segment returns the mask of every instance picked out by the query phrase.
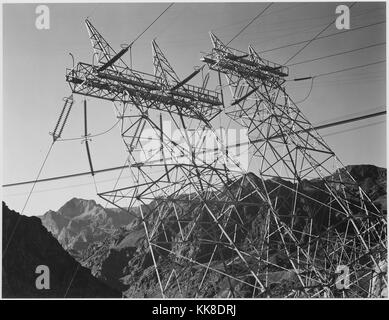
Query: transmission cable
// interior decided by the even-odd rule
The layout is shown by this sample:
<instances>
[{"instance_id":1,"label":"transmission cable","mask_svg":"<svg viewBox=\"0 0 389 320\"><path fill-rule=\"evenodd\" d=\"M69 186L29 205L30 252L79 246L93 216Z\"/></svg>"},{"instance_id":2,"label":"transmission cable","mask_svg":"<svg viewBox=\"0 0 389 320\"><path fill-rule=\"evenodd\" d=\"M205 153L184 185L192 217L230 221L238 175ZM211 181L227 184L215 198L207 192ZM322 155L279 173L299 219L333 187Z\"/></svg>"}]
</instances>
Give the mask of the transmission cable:
<instances>
[{"instance_id":1,"label":"transmission cable","mask_svg":"<svg viewBox=\"0 0 389 320\"><path fill-rule=\"evenodd\" d=\"M142 32L126 47L131 48L132 45L147 31L161 16L175 4L173 3L172 3L155 19L154 20L143 32Z\"/></svg>"},{"instance_id":2,"label":"transmission cable","mask_svg":"<svg viewBox=\"0 0 389 320\"><path fill-rule=\"evenodd\" d=\"M355 52L366 49L374 47L379 46L386 44L385 40L384 42L380 42L375 44L370 45L349 50L337 53L319 57L307 60L302 61L295 63L287 65L289 67L302 64L316 61L331 57L333 57L341 55Z\"/></svg>"},{"instance_id":3,"label":"transmission cable","mask_svg":"<svg viewBox=\"0 0 389 320\"><path fill-rule=\"evenodd\" d=\"M379 61L370 63L356 66L343 69L337 70L331 72L319 74L314 76L316 78L326 76L333 74L339 73L347 71L353 70L370 66L375 65L386 62L386 60L381 60Z\"/></svg>"},{"instance_id":4,"label":"transmission cable","mask_svg":"<svg viewBox=\"0 0 389 320\"><path fill-rule=\"evenodd\" d=\"M333 71L325 73L318 74L314 76L310 76L297 78L285 80L289 82L292 81L298 82L296 81L299 81L308 80L313 78L317 78L327 76L333 74L344 72L348 71L362 68L370 66L375 65L386 62L386 60L381 60L375 62L364 64L347 68Z\"/></svg>"},{"instance_id":5,"label":"transmission cable","mask_svg":"<svg viewBox=\"0 0 389 320\"><path fill-rule=\"evenodd\" d=\"M55 141L55 139L51 144L42 163L35 180L34 179L33 184L28 194L27 198L21 211L19 216L18 217L14 227L11 232L9 239L5 246L2 255L3 259L4 258L6 254L10 244L11 243L14 236L17 228L20 222L25 209L26 208L32 194L37 182L39 182L39 178L46 163L50 153L54 145Z\"/></svg>"},{"instance_id":6,"label":"transmission cable","mask_svg":"<svg viewBox=\"0 0 389 320\"><path fill-rule=\"evenodd\" d=\"M310 88L306 96L306 97L299 101L295 102L296 104L300 104L306 101L309 97L313 89L313 84L315 77L312 77L311 80Z\"/></svg>"},{"instance_id":7,"label":"transmission cable","mask_svg":"<svg viewBox=\"0 0 389 320\"><path fill-rule=\"evenodd\" d=\"M92 138L96 137L101 136L108 133L115 128L120 121L120 118L119 120L115 122L113 126L112 126L108 129L99 133L92 135L91 135L87 137ZM70 141L83 140L86 138L82 137L76 137L72 138L69 138L57 139L57 141Z\"/></svg>"},{"instance_id":8,"label":"transmission cable","mask_svg":"<svg viewBox=\"0 0 389 320\"><path fill-rule=\"evenodd\" d=\"M312 127L312 129L317 130L340 125L347 123L364 120L365 119L384 115L386 114L386 110L377 112L353 118L321 125ZM89 170L88 172L83 172L65 175L47 178L41 179L35 182L44 182L63 179L68 178L72 178L91 174ZM119 166L115 167L112 167L93 171L95 174L100 173L111 171L121 170L129 166ZM25 181L21 182L13 183L2 185L2 187L9 187L27 184L33 183L35 181ZM233 145L228 147L234 147Z\"/></svg>"},{"instance_id":9,"label":"transmission cable","mask_svg":"<svg viewBox=\"0 0 389 320\"><path fill-rule=\"evenodd\" d=\"M265 7L267 8L265 8L258 14L242 29L225 45L227 46L235 39L245 30L257 19L269 8L273 5L273 2L270 3L270 4Z\"/></svg>"},{"instance_id":10,"label":"transmission cable","mask_svg":"<svg viewBox=\"0 0 389 320\"><path fill-rule=\"evenodd\" d=\"M333 33L326 35L317 37L315 40L323 39L326 38L350 32L359 30L377 25L381 24L386 23L386 20L382 20L384 21L381 21L366 25L358 27L353 28L351 29ZM303 40L305 41L301 41L281 46L272 48L270 49L260 51L257 53L265 53L281 49L290 47L309 42L311 40Z\"/></svg>"},{"instance_id":11,"label":"transmission cable","mask_svg":"<svg viewBox=\"0 0 389 320\"><path fill-rule=\"evenodd\" d=\"M360 129L380 124L386 122L386 119L381 121L370 124L360 126L331 133L322 135L323 138L326 137L343 133ZM83 183L81 184L75 184L63 187L46 189L37 191L34 192L36 193L49 192L55 190L60 190L77 187L84 186L88 186L94 183ZM340 123L343 121L338 121L329 123L329 125L325 124L324 123L322 128L321 125L316 125L315 128L317 130L324 129L329 127L338 126L345 123ZM383 111L371 114L375 117L377 116L386 114L386 111ZM5 196L15 196L24 195L27 193L16 193L7 195ZM117 177L112 179L109 179L100 181L98 182L118 181ZM114 169L120 169L122 170L129 167L128 166L124 166L122 167L118 167ZM347 123L353 122L346 119ZM162 172L165 170L160 170L157 172ZM108 200L105 207L107 209ZM353 120L354 121L358 121L363 119ZM372 108L375 110L376 108Z\"/></svg>"},{"instance_id":12,"label":"transmission cable","mask_svg":"<svg viewBox=\"0 0 389 320\"><path fill-rule=\"evenodd\" d=\"M344 130L334 132L323 135L322 137L327 137L343 133L347 133L348 132L357 130L362 129L373 126L381 124L386 122L386 120L382 120L384 121L381 121L373 123L360 126L353 128L346 129Z\"/></svg>"},{"instance_id":13,"label":"transmission cable","mask_svg":"<svg viewBox=\"0 0 389 320\"><path fill-rule=\"evenodd\" d=\"M292 60L314 41L323 33L329 28L336 22L337 18L336 18L332 21L323 29L310 40L301 48L292 56L283 64L285 64L289 63ZM355 1L349 8L352 8L356 3Z\"/></svg>"},{"instance_id":14,"label":"transmission cable","mask_svg":"<svg viewBox=\"0 0 389 320\"><path fill-rule=\"evenodd\" d=\"M308 99L313 89L313 83L315 78L325 76L332 74L343 72L351 70L357 69L384 62L385 60L381 61L375 62L374 63L357 66L343 69L327 73L325 73L310 77L300 78L294 79L294 81L299 81L304 80L311 79L311 82L309 91L305 98L299 101L295 102L296 104L300 104ZM387 42L381 42L376 44L375 44L350 50L338 53L307 60L292 64L288 65L288 67L301 64L315 61L330 57L332 57L341 55L354 52L365 49L385 44Z\"/></svg>"}]
</instances>

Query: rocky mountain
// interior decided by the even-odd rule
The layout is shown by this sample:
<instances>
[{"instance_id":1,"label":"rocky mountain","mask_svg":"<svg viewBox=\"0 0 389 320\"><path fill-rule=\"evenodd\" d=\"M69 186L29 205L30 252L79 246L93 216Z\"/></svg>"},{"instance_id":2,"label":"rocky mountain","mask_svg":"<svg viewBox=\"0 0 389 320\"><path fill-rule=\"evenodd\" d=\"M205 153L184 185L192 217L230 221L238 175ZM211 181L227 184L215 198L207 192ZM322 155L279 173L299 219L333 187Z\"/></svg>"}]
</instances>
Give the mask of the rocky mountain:
<instances>
[{"instance_id":1,"label":"rocky mountain","mask_svg":"<svg viewBox=\"0 0 389 320\"><path fill-rule=\"evenodd\" d=\"M159 297L160 292L154 270L152 259L145 237L142 221L135 219L132 223L114 233L103 241L94 243L84 250L80 259L82 265L92 270L92 274L129 297ZM341 176L348 170L380 210L382 214L386 216L386 169L365 165L357 165L340 169ZM199 263L205 262L211 253L211 245L196 246L196 238L205 238L214 231L210 229L205 230L201 225L208 225L209 215L201 213L201 209L195 201L182 206L184 220L190 221L187 225L182 223L181 228L190 228L193 217L198 217L198 227L192 233L192 237L186 246L174 247L169 249L189 253ZM242 223L246 232L238 232L234 234L237 245L243 248L248 242L260 244L267 208L263 204L258 212L257 207L242 206ZM292 186L290 182L271 179L265 182L266 187L273 197L277 197L277 210L281 216L287 217L293 200L291 193ZM302 200L296 204L298 215L302 218L310 215L313 230L318 234L328 227L328 212L315 202ZM228 292L228 287L232 285L244 296L251 296L250 290L240 283L230 284L224 276L213 273L207 281L210 285L201 292L199 296L208 297L224 297L224 292ZM184 292L184 296L190 297L196 291L196 287L202 280L202 268L195 268L178 270L179 261L175 261L175 269L180 273L181 279L185 278L185 288L174 286L170 289L169 296L175 296L180 297L179 290ZM275 286L271 296L282 296L283 285L277 284L295 282L296 275L287 271L274 271L271 275L269 281L274 281ZM325 201L328 195L318 190L317 186L324 182L317 180L301 181L300 192L310 197ZM216 254L213 260L213 269L221 267L225 259L234 254L230 249ZM287 259L274 248L271 258L280 265L285 260L285 270L289 268ZM159 273L161 278L169 278L172 267L168 263L160 264ZM251 192L249 183L243 179L230 186L232 192L235 187L242 184L245 193L250 196ZM167 229L168 235L174 243L174 238L180 234L177 225L172 223ZM246 198L246 202L262 202L258 197L253 195ZM262 183L254 174L250 174L250 180L256 182L259 187ZM164 255L163 250L156 250L154 254L157 261L160 255ZM156 217L151 214L146 217L146 223L150 223ZM356 197L358 190L351 190L348 198ZM341 232L344 227L341 223L337 228L337 232ZM157 201L153 201L149 207L159 205ZM336 219L332 218L332 224L337 225ZM336 179L328 178L331 182L336 183ZM295 229L300 229L297 221ZM349 179L345 173L343 179ZM229 226L224 226L228 233ZM311 212L316 212L312 217Z\"/></svg>"},{"instance_id":2,"label":"rocky mountain","mask_svg":"<svg viewBox=\"0 0 389 320\"><path fill-rule=\"evenodd\" d=\"M374 204L386 215L387 213L387 170L384 168L380 168L373 165L349 165L344 168L340 169L341 175L344 181L348 181L349 176L344 174L347 170L359 184L363 190L367 193Z\"/></svg>"},{"instance_id":3,"label":"rocky mountain","mask_svg":"<svg viewBox=\"0 0 389 320\"><path fill-rule=\"evenodd\" d=\"M36 217L27 217L9 209L3 201L2 207L3 221L2 232L3 236L2 241L3 245L2 296L6 298L61 298L65 297L82 298L121 298L121 293L92 276L90 270L81 266L69 253L65 251L56 239L43 227L40 219ZM37 279L42 273L37 266L47 266L49 271L48 284L49 288L38 289L36 285Z\"/></svg>"},{"instance_id":4,"label":"rocky mountain","mask_svg":"<svg viewBox=\"0 0 389 320\"><path fill-rule=\"evenodd\" d=\"M111 235L121 227L129 224L134 219L136 212L134 208L132 215L125 211L118 208L105 208L98 204L93 200L88 200L73 198L56 211L51 210L39 217L48 231L50 231L63 247L73 255L77 256L81 251L86 249L91 244L97 241L102 241L109 235Z\"/></svg>"}]
</instances>

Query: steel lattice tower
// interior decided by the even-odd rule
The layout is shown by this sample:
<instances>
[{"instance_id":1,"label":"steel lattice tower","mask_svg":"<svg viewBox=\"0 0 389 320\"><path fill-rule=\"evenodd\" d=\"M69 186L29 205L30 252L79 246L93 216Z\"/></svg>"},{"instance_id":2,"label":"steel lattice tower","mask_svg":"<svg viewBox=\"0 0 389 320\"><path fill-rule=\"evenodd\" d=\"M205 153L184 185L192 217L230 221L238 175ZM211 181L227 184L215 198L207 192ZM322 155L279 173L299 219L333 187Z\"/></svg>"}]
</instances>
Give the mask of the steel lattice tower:
<instances>
[{"instance_id":1,"label":"steel lattice tower","mask_svg":"<svg viewBox=\"0 0 389 320\"><path fill-rule=\"evenodd\" d=\"M203 69L197 69L185 79L180 79L155 41L152 42L154 71L153 75L140 72L128 67L121 58L128 48L116 53L87 19L86 23L98 65L79 63L65 74L73 93L112 101L121 123L121 134L128 153L128 179L124 185L98 195L116 206L129 209L140 204L140 219L146 235L145 251L152 259L151 278L155 276L162 297L204 296L209 291L213 281L225 281L225 289L220 295L226 297L271 297L277 289L277 295L288 297L305 297L372 296L373 270L381 267L379 262L386 258L386 219L372 203L366 194L341 164L332 151L285 92L284 79L288 74L287 68L262 59L251 46L246 54L226 46L212 33L213 50L202 59L220 81L219 91L207 90L208 77L204 79L202 86L194 86L187 83ZM222 115L248 131L250 173L229 153L224 138L214 126L213 120ZM335 279L340 265L350 268L350 288L346 291L338 290ZM189 291L188 274L196 275L198 282L196 292ZM224 73L231 95L229 105L220 79ZM163 124L163 117L169 120L178 136L170 136ZM207 148L203 142L211 137L218 145L213 149ZM275 278L289 280L287 287L281 287ZM204 153L212 153L211 162L204 158ZM151 149L150 144L156 136L158 140ZM362 282L371 283L367 287Z\"/></svg>"}]
</instances>

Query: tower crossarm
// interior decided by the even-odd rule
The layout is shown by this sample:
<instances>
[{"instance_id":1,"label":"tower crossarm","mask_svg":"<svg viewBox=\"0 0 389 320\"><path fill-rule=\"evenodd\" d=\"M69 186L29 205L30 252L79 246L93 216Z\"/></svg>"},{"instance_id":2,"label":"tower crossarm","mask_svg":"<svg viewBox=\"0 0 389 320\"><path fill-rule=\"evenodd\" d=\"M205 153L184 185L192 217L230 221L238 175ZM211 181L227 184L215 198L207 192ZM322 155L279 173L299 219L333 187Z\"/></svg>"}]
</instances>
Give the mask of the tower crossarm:
<instances>
[{"instance_id":1,"label":"tower crossarm","mask_svg":"<svg viewBox=\"0 0 389 320\"><path fill-rule=\"evenodd\" d=\"M174 90L167 90L156 76L141 72L125 67L108 68L103 71L99 71L99 68L83 62L79 62L74 68L66 70L66 80L69 84L73 93L114 101L137 102L143 105L147 105L153 109L181 114L184 116L198 118L199 114L206 117L213 117L222 111L220 93L188 84L186 84Z\"/></svg>"},{"instance_id":2,"label":"tower crossarm","mask_svg":"<svg viewBox=\"0 0 389 320\"><path fill-rule=\"evenodd\" d=\"M117 71L117 66L127 67L126 63L120 58L128 51L129 47L124 47L118 54L105 39L88 19L86 19L85 23L89 36L94 53L97 57L97 63L100 69L105 69L109 68Z\"/></svg>"},{"instance_id":3,"label":"tower crossarm","mask_svg":"<svg viewBox=\"0 0 389 320\"><path fill-rule=\"evenodd\" d=\"M204 56L201 60L207 64L210 69L224 73L232 74L236 76L247 78L254 80L284 82L284 78L288 76L289 72L288 67L264 59L250 46L248 52L244 52L228 47L221 43L222 42L211 33L211 37L214 47L210 53Z\"/></svg>"}]
</instances>

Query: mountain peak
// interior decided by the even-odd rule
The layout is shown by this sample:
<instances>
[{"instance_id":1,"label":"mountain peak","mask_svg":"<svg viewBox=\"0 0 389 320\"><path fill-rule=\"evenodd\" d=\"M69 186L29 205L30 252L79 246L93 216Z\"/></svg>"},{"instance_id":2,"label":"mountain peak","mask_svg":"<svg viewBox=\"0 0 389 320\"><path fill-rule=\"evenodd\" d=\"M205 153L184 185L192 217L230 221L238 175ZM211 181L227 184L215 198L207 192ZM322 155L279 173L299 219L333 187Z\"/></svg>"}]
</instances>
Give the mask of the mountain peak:
<instances>
[{"instance_id":1,"label":"mountain peak","mask_svg":"<svg viewBox=\"0 0 389 320\"><path fill-rule=\"evenodd\" d=\"M71 249L76 251L83 250L88 246L90 242L96 241L100 241L120 227L128 225L135 218L126 211L105 208L93 200L88 200L75 197L68 201L57 211L49 211L40 217L44 226L58 239L65 249Z\"/></svg>"},{"instance_id":2,"label":"mountain peak","mask_svg":"<svg viewBox=\"0 0 389 320\"><path fill-rule=\"evenodd\" d=\"M97 204L95 200L88 200L74 197L63 205L58 211L61 215L71 218L81 215L86 212L89 212L96 208L101 206Z\"/></svg>"}]
</instances>

